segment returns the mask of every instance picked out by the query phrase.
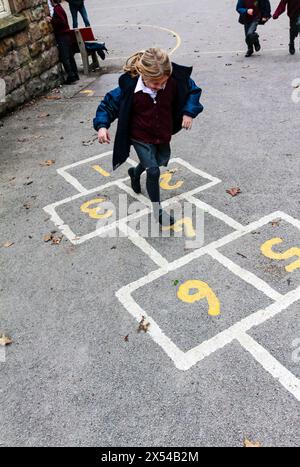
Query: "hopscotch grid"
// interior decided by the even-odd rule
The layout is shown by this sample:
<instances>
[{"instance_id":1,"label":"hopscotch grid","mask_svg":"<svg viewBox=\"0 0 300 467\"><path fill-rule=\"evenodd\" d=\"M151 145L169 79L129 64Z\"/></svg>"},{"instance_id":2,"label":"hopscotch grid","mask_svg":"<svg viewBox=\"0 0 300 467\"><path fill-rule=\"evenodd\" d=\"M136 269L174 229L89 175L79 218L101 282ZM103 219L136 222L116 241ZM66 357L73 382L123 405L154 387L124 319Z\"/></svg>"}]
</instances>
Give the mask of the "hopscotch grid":
<instances>
[{"instance_id":1,"label":"hopscotch grid","mask_svg":"<svg viewBox=\"0 0 300 467\"><path fill-rule=\"evenodd\" d=\"M145 315L152 326L148 332L152 338L167 354L178 369L186 371L206 357L236 340L249 352L257 362L300 401L300 381L262 346L245 332L261 324L287 309L291 305L300 299L300 287L282 296L265 282L249 271L240 267L220 253L217 249L265 225L276 218L280 218L300 229L300 221L285 213L277 211L249 224L244 226L220 211L192 196L221 182L218 178L212 176L194 167L180 158L172 158L170 162L178 163L200 176L211 181L197 188L165 200L162 204L164 208L180 200L185 200L217 217L237 231L196 250L170 263L142 237L135 231L128 226L128 222L150 213L150 205L146 197L137 196L125 183L130 177L116 180L89 190L84 187L77 179L66 171L70 169L112 154L112 150L108 152L82 160L56 170L66 181L76 188L79 193L64 200L46 206L44 210L51 215L51 219L60 229L72 243L77 244L104 233L114 228L118 228L123 234L127 233L133 244L137 246L154 262L158 265L159 269L153 271L144 277L119 289L116 293L117 298L132 316L139 321ZM253 313L221 332L188 351L184 352L167 336L163 332L153 318L146 313L133 299L132 293L143 286L152 282L160 277L185 265L205 254L209 255L223 265L234 274L263 293L274 301L271 305ZM112 186L117 186L122 190L147 205L144 210L125 217L78 239L68 226L64 224L54 209L61 205ZM134 167L137 163L129 158L128 163Z\"/></svg>"},{"instance_id":2,"label":"hopscotch grid","mask_svg":"<svg viewBox=\"0 0 300 467\"><path fill-rule=\"evenodd\" d=\"M121 288L116 294L117 298L132 316L139 321L142 316L146 316L151 325L149 333L152 338L165 352L171 359L178 369L185 371L216 351L237 340L246 350L250 351L245 342L245 332L261 324L287 309L291 305L300 300L300 287L283 296L273 289L265 282L252 273L240 267L217 251L217 248L230 242L233 238L237 239L279 217L300 229L300 221L280 211L276 211L259 220L242 227L243 230L227 235L225 240L217 241L168 264L140 279ZM142 287L190 262L204 254L208 254L244 280L273 300L275 302L264 309L259 310L244 318L220 333L186 352L181 351L177 345L160 329L158 325L134 300L132 293ZM265 364L264 359L257 359L257 353L250 352L255 359L275 378L277 373L281 376L277 378L283 386L299 400L299 380L287 369L278 362L277 369L272 372L276 359L270 355L269 360L273 361L273 367ZM264 349L264 355L269 355L268 351Z\"/></svg>"}]
</instances>

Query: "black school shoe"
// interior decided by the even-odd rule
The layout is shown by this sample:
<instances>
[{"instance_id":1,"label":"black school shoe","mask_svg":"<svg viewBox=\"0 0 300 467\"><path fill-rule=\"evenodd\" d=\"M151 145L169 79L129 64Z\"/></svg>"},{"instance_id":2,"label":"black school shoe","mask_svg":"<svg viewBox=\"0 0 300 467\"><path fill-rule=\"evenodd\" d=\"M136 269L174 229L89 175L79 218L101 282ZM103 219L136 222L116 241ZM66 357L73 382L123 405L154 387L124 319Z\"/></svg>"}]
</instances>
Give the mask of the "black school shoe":
<instances>
[{"instance_id":1,"label":"black school shoe","mask_svg":"<svg viewBox=\"0 0 300 467\"><path fill-rule=\"evenodd\" d=\"M175 224L175 220L173 216L168 214L164 211L161 208L159 211L159 224L164 227L170 227L174 225Z\"/></svg>"},{"instance_id":2,"label":"black school shoe","mask_svg":"<svg viewBox=\"0 0 300 467\"><path fill-rule=\"evenodd\" d=\"M131 186L133 190L136 194L140 194L141 193L141 189L140 178L135 177L135 172L134 168L130 168L128 171L129 177L130 175L131 182Z\"/></svg>"},{"instance_id":3,"label":"black school shoe","mask_svg":"<svg viewBox=\"0 0 300 467\"><path fill-rule=\"evenodd\" d=\"M247 58L252 56L254 52L252 47L250 50L250 47L247 51L246 55L244 56L247 57Z\"/></svg>"},{"instance_id":4,"label":"black school shoe","mask_svg":"<svg viewBox=\"0 0 300 467\"><path fill-rule=\"evenodd\" d=\"M258 40L254 43L255 51L258 52L261 50L261 46L259 40Z\"/></svg>"},{"instance_id":5,"label":"black school shoe","mask_svg":"<svg viewBox=\"0 0 300 467\"><path fill-rule=\"evenodd\" d=\"M64 83L66 85L71 85L75 83L76 82L76 78L71 78L73 79L67 78Z\"/></svg>"},{"instance_id":6,"label":"black school shoe","mask_svg":"<svg viewBox=\"0 0 300 467\"><path fill-rule=\"evenodd\" d=\"M292 55L296 54L295 53L295 47L294 42L293 42L289 44L289 53Z\"/></svg>"}]
</instances>

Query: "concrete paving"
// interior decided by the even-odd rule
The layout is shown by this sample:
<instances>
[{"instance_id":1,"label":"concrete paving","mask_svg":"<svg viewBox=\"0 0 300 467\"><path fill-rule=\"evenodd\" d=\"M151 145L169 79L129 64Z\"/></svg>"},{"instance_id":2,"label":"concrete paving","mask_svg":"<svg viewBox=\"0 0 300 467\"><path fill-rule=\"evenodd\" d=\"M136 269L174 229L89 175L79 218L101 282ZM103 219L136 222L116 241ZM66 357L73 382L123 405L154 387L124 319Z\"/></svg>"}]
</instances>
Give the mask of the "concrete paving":
<instances>
[{"instance_id":1,"label":"concrete paving","mask_svg":"<svg viewBox=\"0 0 300 467\"><path fill-rule=\"evenodd\" d=\"M1 214L0 251L1 271L0 332L12 337L13 343L0 353L0 446L242 446L245 437L264 446L299 446L299 380L300 220L299 107L292 82L299 78L300 51L293 57L288 55L288 22L285 16L260 28L263 51L246 60L244 38L232 0L214 1L140 0L85 0L97 38L105 41L110 52L100 71L52 94L56 99L43 98L4 118L0 130L0 210ZM142 196L134 196L126 179L128 167L137 160L133 150L130 161L112 174L110 146L99 146L91 123L101 96L116 85L125 58L136 50L154 45L167 48L175 62L194 66L193 77L202 88L204 110L189 133L182 132L173 138L170 186L175 188L161 190L166 209L185 202L204 212L204 243L196 250L186 248L186 238L131 238L105 235L99 217L101 196L118 205L120 193L129 195L129 202L140 201L145 220L149 214L144 183L142 179ZM118 233L134 223L118 214L115 220ZM232 198L225 190L238 186L242 193ZM149 332L136 332L143 315ZM44 236L51 233L60 243L44 242ZM46 160L56 161L51 165L40 165ZM113 139L117 124L111 126Z\"/></svg>"}]
</instances>

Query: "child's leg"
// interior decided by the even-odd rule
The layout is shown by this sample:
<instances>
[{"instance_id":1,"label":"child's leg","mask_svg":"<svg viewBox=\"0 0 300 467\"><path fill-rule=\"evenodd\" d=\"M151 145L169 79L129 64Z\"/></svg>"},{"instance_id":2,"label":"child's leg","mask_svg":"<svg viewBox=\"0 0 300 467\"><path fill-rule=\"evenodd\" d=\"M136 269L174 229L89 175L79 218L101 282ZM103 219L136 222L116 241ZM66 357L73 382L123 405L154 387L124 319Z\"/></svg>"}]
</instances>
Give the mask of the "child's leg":
<instances>
[{"instance_id":1,"label":"child's leg","mask_svg":"<svg viewBox=\"0 0 300 467\"><path fill-rule=\"evenodd\" d=\"M260 51L259 36L256 31L258 25L258 21L254 21L244 26L245 27L246 41L248 47L248 51L246 56L249 56L253 54L253 47L255 47L256 51Z\"/></svg>"},{"instance_id":2,"label":"child's leg","mask_svg":"<svg viewBox=\"0 0 300 467\"><path fill-rule=\"evenodd\" d=\"M69 3L69 6L72 18L73 28L78 28L78 10L76 6L72 4Z\"/></svg>"},{"instance_id":3,"label":"child's leg","mask_svg":"<svg viewBox=\"0 0 300 467\"><path fill-rule=\"evenodd\" d=\"M296 20L291 18L290 21L290 39L289 48L290 54L294 55L295 53L295 44L294 42L298 35L298 31L296 27Z\"/></svg>"}]
</instances>

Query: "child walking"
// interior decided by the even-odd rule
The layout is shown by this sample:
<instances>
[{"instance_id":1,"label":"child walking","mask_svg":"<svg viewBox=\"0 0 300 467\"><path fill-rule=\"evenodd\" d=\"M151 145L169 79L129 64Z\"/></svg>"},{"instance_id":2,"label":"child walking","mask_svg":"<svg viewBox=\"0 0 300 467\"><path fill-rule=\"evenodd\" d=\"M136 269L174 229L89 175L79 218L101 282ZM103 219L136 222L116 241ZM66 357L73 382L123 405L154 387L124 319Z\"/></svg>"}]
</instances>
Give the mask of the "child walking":
<instances>
[{"instance_id":1,"label":"child walking","mask_svg":"<svg viewBox=\"0 0 300 467\"><path fill-rule=\"evenodd\" d=\"M190 77L193 68L179 65L171 62L167 53L159 48L149 48L148 50L139 52L133 55L128 59L124 68L125 73L119 78L119 87L109 92L98 107L93 123L98 135L99 143L110 143L109 127L114 120L118 118L118 123L113 152L113 166L114 170L129 158L130 146L133 145L140 163L134 168L130 168L128 172L131 179L131 186L135 193L141 193L140 176L146 170L146 186L149 197L153 205L154 218L162 225L169 226L174 224L174 218L168 215L161 209L159 180L160 176L160 166L167 166L170 158L170 142L172 135L183 129L191 130L193 119L204 110L200 102L201 90Z\"/></svg>"},{"instance_id":2,"label":"child walking","mask_svg":"<svg viewBox=\"0 0 300 467\"><path fill-rule=\"evenodd\" d=\"M238 0L236 9L240 16L239 18L239 22L244 25L245 30L246 42L248 49L245 56L248 57L252 56L254 52L254 48L258 52L261 48L259 40L259 36L256 31L259 24L263 25L270 19L271 15L271 6L269 0Z\"/></svg>"},{"instance_id":3,"label":"child walking","mask_svg":"<svg viewBox=\"0 0 300 467\"><path fill-rule=\"evenodd\" d=\"M47 21L51 23L53 28L59 53L60 59L64 67L67 77L65 84L72 84L79 79L78 71L76 63L74 56L74 52L71 34L66 12L60 4L62 0L50 0L52 7L52 15L47 17Z\"/></svg>"},{"instance_id":4,"label":"child walking","mask_svg":"<svg viewBox=\"0 0 300 467\"><path fill-rule=\"evenodd\" d=\"M290 19L290 36L289 51L291 55L295 55L295 40L300 32L300 0L281 0L274 14L273 15L273 19L276 20L285 11L287 6L287 13Z\"/></svg>"}]
</instances>

